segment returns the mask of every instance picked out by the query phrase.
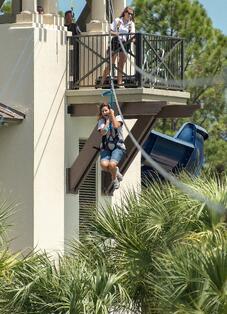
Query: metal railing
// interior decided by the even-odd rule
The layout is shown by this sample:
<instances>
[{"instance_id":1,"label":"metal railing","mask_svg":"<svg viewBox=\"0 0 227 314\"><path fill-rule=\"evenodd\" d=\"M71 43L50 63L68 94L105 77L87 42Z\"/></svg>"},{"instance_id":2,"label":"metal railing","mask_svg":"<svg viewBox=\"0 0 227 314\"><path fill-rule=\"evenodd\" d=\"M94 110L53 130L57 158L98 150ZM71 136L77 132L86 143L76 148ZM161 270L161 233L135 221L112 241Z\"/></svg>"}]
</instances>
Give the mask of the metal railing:
<instances>
[{"instance_id":1,"label":"metal railing","mask_svg":"<svg viewBox=\"0 0 227 314\"><path fill-rule=\"evenodd\" d=\"M141 87L156 88L176 90L183 90L184 58L184 54L183 39L177 38L140 33L132 34L125 36L126 40L124 44L128 51L128 57L122 72L123 80L125 87ZM109 52L109 34L101 34L99 35L83 35L68 37L68 89L78 89L82 87L108 88L110 85L110 78L108 75L102 86L100 85L105 67L109 65L110 61ZM119 70L116 59L116 63L112 66L113 70L114 84L117 80L117 74ZM135 70L134 64L149 74L145 76L139 72ZM120 47L115 50L115 53L119 52L121 49Z\"/></svg>"}]
</instances>

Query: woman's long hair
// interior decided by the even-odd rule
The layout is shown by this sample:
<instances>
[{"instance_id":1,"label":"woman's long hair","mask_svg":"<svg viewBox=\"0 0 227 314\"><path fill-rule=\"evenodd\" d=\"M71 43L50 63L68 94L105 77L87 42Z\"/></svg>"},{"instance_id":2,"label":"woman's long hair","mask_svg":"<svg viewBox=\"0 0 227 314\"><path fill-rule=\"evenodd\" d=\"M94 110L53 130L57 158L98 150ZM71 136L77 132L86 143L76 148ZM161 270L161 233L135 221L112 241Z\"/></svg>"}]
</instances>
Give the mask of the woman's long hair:
<instances>
[{"instance_id":1,"label":"woman's long hair","mask_svg":"<svg viewBox=\"0 0 227 314\"><path fill-rule=\"evenodd\" d=\"M97 116L97 120L99 120L103 118L102 111L102 110L104 107L108 107L108 109L111 109L110 103L109 105L107 102L102 103L99 107L99 111Z\"/></svg>"},{"instance_id":2,"label":"woman's long hair","mask_svg":"<svg viewBox=\"0 0 227 314\"><path fill-rule=\"evenodd\" d=\"M128 6L127 7L126 6L120 16L120 18L123 18L125 14L126 11L127 13L128 9L132 11L133 13L131 20L134 22L134 9L132 7Z\"/></svg>"}]
</instances>

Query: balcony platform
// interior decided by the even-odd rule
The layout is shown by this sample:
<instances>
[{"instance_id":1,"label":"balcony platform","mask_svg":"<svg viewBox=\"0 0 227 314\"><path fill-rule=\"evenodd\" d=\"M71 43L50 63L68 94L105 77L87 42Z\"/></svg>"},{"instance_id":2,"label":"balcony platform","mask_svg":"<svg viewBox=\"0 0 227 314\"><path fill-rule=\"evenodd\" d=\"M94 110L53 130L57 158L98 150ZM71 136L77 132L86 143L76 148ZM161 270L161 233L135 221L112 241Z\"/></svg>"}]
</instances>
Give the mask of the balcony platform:
<instances>
[{"instance_id":1,"label":"balcony platform","mask_svg":"<svg viewBox=\"0 0 227 314\"><path fill-rule=\"evenodd\" d=\"M150 88L124 88L120 89L116 89L116 92L118 99L120 105L126 118L138 118L139 116L152 115L156 115L157 111L162 108L162 111L159 116L161 118L188 117L199 107L195 105L187 105L186 103L190 96L189 92L156 89ZM72 116L80 117L85 116L93 116L97 114L97 105L101 104L104 100L108 100L108 98L101 95L108 89L81 88L78 90L67 90L66 93L68 108L68 113Z\"/></svg>"},{"instance_id":2,"label":"balcony platform","mask_svg":"<svg viewBox=\"0 0 227 314\"><path fill-rule=\"evenodd\" d=\"M116 89L116 93L118 97L118 102L137 102L154 101L158 100L159 101L165 101L171 104L175 104L186 105L187 100L190 98L190 93L183 91L170 90L153 88L148 88L138 87L136 88L126 88ZM80 104L82 103L87 104L98 104L103 102L104 98L102 95L107 89L82 88L75 90L66 90L67 104Z\"/></svg>"}]
</instances>

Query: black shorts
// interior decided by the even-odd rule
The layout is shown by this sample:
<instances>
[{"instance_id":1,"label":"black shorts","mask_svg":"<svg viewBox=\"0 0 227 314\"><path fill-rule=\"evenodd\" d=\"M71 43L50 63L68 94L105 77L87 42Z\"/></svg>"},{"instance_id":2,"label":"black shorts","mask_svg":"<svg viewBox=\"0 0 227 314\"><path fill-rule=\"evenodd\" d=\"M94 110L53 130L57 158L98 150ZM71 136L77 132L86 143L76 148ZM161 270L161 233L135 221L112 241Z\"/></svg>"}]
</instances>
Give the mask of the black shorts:
<instances>
[{"instance_id":1,"label":"black shorts","mask_svg":"<svg viewBox=\"0 0 227 314\"><path fill-rule=\"evenodd\" d=\"M113 37L111 41L111 45L112 51L113 53L117 52L121 52L123 51L121 45L117 36L115 37ZM127 53L128 52L129 52L131 48L131 42L123 42L122 40L122 43Z\"/></svg>"}]
</instances>

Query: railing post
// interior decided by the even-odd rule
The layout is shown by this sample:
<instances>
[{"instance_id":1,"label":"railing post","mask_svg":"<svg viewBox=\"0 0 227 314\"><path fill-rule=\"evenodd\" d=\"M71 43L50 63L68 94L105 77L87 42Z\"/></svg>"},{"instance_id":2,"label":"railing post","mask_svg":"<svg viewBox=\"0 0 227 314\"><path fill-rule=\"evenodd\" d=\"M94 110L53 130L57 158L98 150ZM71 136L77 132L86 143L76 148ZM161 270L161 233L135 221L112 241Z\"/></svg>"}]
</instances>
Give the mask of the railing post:
<instances>
[{"instance_id":1,"label":"railing post","mask_svg":"<svg viewBox=\"0 0 227 314\"><path fill-rule=\"evenodd\" d=\"M79 61L79 57L80 59L79 52L79 48L80 50L79 44L79 40L78 36L80 35L75 35L77 36L73 36L73 60L74 66L73 73L74 81L74 85L76 89L79 89L79 66L80 68Z\"/></svg>"},{"instance_id":2,"label":"railing post","mask_svg":"<svg viewBox=\"0 0 227 314\"><path fill-rule=\"evenodd\" d=\"M181 47L181 81L182 79L181 87L182 91L184 88L184 80L183 82L184 78L184 42L182 38Z\"/></svg>"},{"instance_id":3,"label":"railing post","mask_svg":"<svg viewBox=\"0 0 227 314\"><path fill-rule=\"evenodd\" d=\"M75 70L74 55L75 51L74 46L74 40L75 40L73 36L71 37L72 36L68 37L69 43L69 88L71 89L75 89Z\"/></svg>"},{"instance_id":4,"label":"railing post","mask_svg":"<svg viewBox=\"0 0 227 314\"><path fill-rule=\"evenodd\" d=\"M141 33L136 33L136 65L141 69L142 69L143 55L143 38ZM136 79L137 85L138 87L142 87L142 74L137 71L136 72Z\"/></svg>"}]
</instances>

